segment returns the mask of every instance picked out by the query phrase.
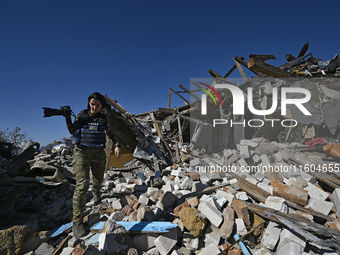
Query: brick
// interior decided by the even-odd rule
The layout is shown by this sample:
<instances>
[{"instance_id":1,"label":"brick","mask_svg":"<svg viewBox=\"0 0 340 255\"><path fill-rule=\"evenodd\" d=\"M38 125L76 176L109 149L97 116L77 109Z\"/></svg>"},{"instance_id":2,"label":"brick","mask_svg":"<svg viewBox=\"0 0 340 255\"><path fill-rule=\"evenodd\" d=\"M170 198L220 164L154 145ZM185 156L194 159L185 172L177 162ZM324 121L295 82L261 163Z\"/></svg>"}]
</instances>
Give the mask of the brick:
<instances>
[{"instance_id":1,"label":"brick","mask_svg":"<svg viewBox=\"0 0 340 255\"><path fill-rule=\"evenodd\" d=\"M261 245L266 248L273 251L276 246L280 237L281 229L278 224L270 221L265 232L261 240Z\"/></svg>"},{"instance_id":2,"label":"brick","mask_svg":"<svg viewBox=\"0 0 340 255\"><path fill-rule=\"evenodd\" d=\"M196 197L188 198L187 201L191 207L196 208L198 206L199 202L198 198L195 196Z\"/></svg>"},{"instance_id":3,"label":"brick","mask_svg":"<svg viewBox=\"0 0 340 255\"><path fill-rule=\"evenodd\" d=\"M236 213L238 217L238 218L242 218L244 222L247 226L250 226L250 219L248 210L246 205L241 202L243 201L238 200L234 200L232 203L233 208Z\"/></svg>"},{"instance_id":4,"label":"brick","mask_svg":"<svg viewBox=\"0 0 340 255\"><path fill-rule=\"evenodd\" d=\"M154 243L157 249L161 255L167 255L177 242L178 241L177 230L176 228L172 228L171 230L170 228L168 233L162 234L158 237L155 239Z\"/></svg>"},{"instance_id":5,"label":"brick","mask_svg":"<svg viewBox=\"0 0 340 255\"><path fill-rule=\"evenodd\" d=\"M193 181L196 181L200 179L200 177L199 173L195 172L191 172L190 171L189 176Z\"/></svg>"},{"instance_id":6,"label":"brick","mask_svg":"<svg viewBox=\"0 0 340 255\"><path fill-rule=\"evenodd\" d=\"M208 220L217 227L219 227L223 220L221 212L215 207L210 203L206 202L200 202L198 209L203 215L205 215Z\"/></svg>"}]
</instances>

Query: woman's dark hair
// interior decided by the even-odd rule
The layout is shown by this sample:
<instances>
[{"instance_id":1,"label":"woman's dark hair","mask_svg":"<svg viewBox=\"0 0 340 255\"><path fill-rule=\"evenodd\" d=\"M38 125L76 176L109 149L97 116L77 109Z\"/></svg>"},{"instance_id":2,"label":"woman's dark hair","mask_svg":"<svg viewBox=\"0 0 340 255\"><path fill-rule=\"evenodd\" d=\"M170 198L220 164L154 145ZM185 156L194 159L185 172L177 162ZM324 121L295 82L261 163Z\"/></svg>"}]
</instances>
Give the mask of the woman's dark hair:
<instances>
[{"instance_id":1,"label":"woman's dark hair","mask_svg":"<svg viewBox=\"0 0 340 255\"><path fill-rule=\"evenodd\" d=\"M104 96L98 92L95 92L91 94L88 98L88 103L89 103L91 99L93 98L101 102L103 108L105 108L109 110L111 109L110 105L107 103ZM87 106L88 110L90 110L90 108L89 104Z\"/></svg>"}]
</instances>

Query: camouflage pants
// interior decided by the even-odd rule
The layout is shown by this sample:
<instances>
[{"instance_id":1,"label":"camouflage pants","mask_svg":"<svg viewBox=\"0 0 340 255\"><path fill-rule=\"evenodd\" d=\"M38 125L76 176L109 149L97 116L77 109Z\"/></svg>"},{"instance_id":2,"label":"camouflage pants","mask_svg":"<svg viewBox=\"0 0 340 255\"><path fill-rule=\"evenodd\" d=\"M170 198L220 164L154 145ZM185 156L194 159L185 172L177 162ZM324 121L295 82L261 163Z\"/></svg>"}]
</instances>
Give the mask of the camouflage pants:
<instances>
[{"instance_id":1,"label":"camouflage pants","mask_svg":"<svg viewBox=\"0 0 340 255\"><path fill-rule=\"evenodd\" d=\"M76 146L74 150L73 161L73 173L75 177L76 183L75 190L73 196L73 223L81 223L83 220L85 207L87 200L87 193L89 188L90 180L90 168L92 175L92 191L95 193L99 193L103 180L103 176L105 169L106 160L106 156L104 148L80 148Z\"/></svg>"}]
</instances>

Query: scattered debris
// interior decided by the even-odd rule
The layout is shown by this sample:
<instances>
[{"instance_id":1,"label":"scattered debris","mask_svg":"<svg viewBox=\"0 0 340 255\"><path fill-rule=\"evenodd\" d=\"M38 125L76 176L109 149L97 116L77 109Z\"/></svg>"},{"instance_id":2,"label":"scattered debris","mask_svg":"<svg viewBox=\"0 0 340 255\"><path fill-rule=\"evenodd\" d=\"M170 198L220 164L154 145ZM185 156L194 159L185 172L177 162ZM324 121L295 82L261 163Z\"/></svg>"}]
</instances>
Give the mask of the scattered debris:
<instances>
[{"instance_id":1,"label":"scattered debris","mask_svg":"<svg viewBox=\"0 0 340 255\"><path fill-rule=\"evenodd\" d=\"M78 241L72 234L72 198L75 182L72 172L72 145L60 142L40 149L38 143L32 143L16 154L12 144L0 143L0 254L199 254L340 254L340 168L339 117L334 112L340 112L340 99L339 82L333 82L339 75L339 56L325 62L309 53L306 43L297 57L287 54L287 64L277 67L264 62L276 58L272 55L251 54L247 63L244 57L234 57L235 65L224 77L210 70L215 83L231 83L226 79L232 71L238 69L244 81L240 89L253 88L254 108L265 110L272 103L273 91L269 88L306 87L315 95L305 107L314 114L309 118L301 115L296 109L290 107L285 118L275 110L268 117L282 121L297 119L299 124L290 128L270 128L274 124L269 122L250 128L234 128L224 125L212 131L213 126L197 117L201 98L180 84L181 91L170 90L168 108L160 108L156 111L132 115L115 101L105 96L113 109L108 113L117 126L117 136L122 146L123 153L131 155L128 161L115 167L109 162L102 188L102 203L96 206L91 202L87 203L85 221L88 235ZM223 105L209 118L228 119L232 114L232 98L229 92L220 88L219 93ZM172 92L184 99L186 106L170 109ZM248 79L242 68L247 68L257 76ZM188 93L195 101L191 103L179 94ZM202 83L194 82L196 87L207 86ZM284 79L300 77L296 82ZM257 116L245 115L248 120ZM93 194L89 190L88 195L89 201ZM214 105L212 98L206 103Z\"/></svg>"}]
</instances>

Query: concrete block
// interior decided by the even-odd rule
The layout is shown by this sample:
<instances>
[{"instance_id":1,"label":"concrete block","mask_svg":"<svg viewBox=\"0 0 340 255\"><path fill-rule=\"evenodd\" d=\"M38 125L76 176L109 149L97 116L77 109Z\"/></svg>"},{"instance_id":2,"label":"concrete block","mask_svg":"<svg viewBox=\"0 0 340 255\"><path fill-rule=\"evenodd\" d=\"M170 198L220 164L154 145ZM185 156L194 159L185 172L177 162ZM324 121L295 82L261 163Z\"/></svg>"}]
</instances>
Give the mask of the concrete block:
<instances>
[{"instance_id":1,"label":"concrete block","mask_svg":"<svg viewBox=\"0 0 340 255\"><path fill-rule=\"evenodd\" d=\"M205 245L206 246L212 244L218 245L220 241L221 237L220 233L220 229L213 225L214 224L209 224L205 231L204 239Z\"/></svg>"},{"instance_id":2,"label":"concrete block","mask_svg":"<svg viewBox=\"0 0 340 255\"><path fill-rule=\"evenodd\" d=\"M162 196L157 204L157 206L161 208L163 210L165 210L174 204L178 199L178 197L171 192L168 191Z\"/></svg>"},{"instance_id":3,"label":"concrete block","mask_svg":"<svg viewBox=\"0 0 340 255\"><path fill-rule=\"evenodd\" d=\"M304 206L307 208L310 208L317 212L321 213L327 216L330 212L334 205L334 204L335 203L322 200L317 200L313 198L312 197L309 201L308 205Z\"/></svg>"},{"instance_id":4,"label":"concrete block","mask_svg":"<svg viewBox=\"0 0 340 255\"><path fill-rule=\"evenodd\" d=\"M51 254L54 252L54 248L53 246L48 244L48 243L45 242L43 243L35 250L34 254L38 255L42 255Z\"/></svg>"},{"instance_id":5,"label":"concrete block","mask_svg":"<svg viewBox=\"0 0 340 255\"><path fill-rule=\"evenodd\" d=\"M217 227L222 223L223 218L221 212L215 207L211 204L207 202L201 202L198 207L198 210L213 224Z\"/></svg>"},{"instance_id":6,"label":"concrete block","mask_svg":"<svg viewBox=\"0 0 340 255\"><path fill-rule=\"evenodd\" d=\"M199 238L187 232L184 232L183 234L183 238L182 242L185 247L190 250L197 250L199 245Z\"/></svg>"},{"instance_id":7,"label":"concrete block","mask_svg":"<svg viewBox=\"0 0 340 255\"><path fill-rule=\"evenodd\" d=\"M223 197L227 199L228 203L228 205L232 205L231 204L235 197L234 195L227 192L225 192L221 190L216 190L216 194Z\"/></svg>"},{"instance_id":8,"label":"concrete block","mask_svg":"<svg viewBox=\"0 0 340 255\"><path fill-rule=\"evenodd\" d=\"M133 247L137 249L142 251L146 251L154 247L156 247L155 246L154 242L159 235L157 234L144 234L140 235L135 235L132 239L132 241Z\"/></svg>"},{"instance_id":9,"label":"concrete block","mask_svg":"<svg viewBox=\"0 0 340 255\"><path fill-rule=\"evenodd\" d=\"M302 247L304 248L306 244L305 240L296 235L292 232L287 229L283 229L280 234L279 242L278 247L278 248L283 246L287 243L294 242L298 244Z\"/></svg>"},{"instance_id":10,"label":"concrete block","mask_svg":"<svg viewBox=\"0 0 340 255\"><path fill-rule=\"evenodd\" d=\"M163 192L164 193L169 192L167 191L173 192L174 190L174 185L170 182L166 183L161 189Z\"/></svg>"},{"instance_id":11,"label":"concrete block","mask_svg":"<svg viewBox=\"0 0 340 255\"><path fill-rule=\"evenodd\" d=\"M272 253L267 250L268 249L262 248L261 249L256 251L256 252L253 253L253 255L272 255Z\"/></svg>"},{"instance_id":12,"label":"concrete block","mask_svg":"<svg viewBox=\"0 0 340 255\"><path fill-rule=\"evenodd\" d=\"M208 185L212 184L211 183L209 176L205 174L201 174L200 176L200 180L202 184Z\"/></svg>"},{"instance_id":13,"label":"concrete block","mask_svg":"<svg viewBox=\"0 0 340 255\"><path fill-rule=\"evenodd\" d=\"M180 188L184 190L191 190L191 189L193 185L193 181L189 176L185 176L182 180L180 184Z\"/></svg>"},{"instance_id":14,"label":"concrete block","mask_svg":"<svg viewBox=\"0 0 340 255\"><path fill-rule=\"evenodd\" d=\"M260 156L261 161L263 166L267 167L270 166L270 159L267 155L263 154Z\"/></svg>"},{"instance_id":15,"label":"concrete block","mask_svg":"<svg viewBox=\"0 0 340 255\"><path fill-rule=\"evenodd\" d=\"M226 158L228 158L233 155L233 151L230 149L224 149L223 153Z\"/></svg>"},{"instance_id":16,"label":"concrete block","mask_svg":"<svg viewBox=\"0 0 340 255\"><path fill-rule=\"evenodd\" d=\"M249 164L245 161L246 160L242 158L238 160L238 164L243 167L245 167Z\"/></svg>"},{"instance_id":17,"label":"concrete block","mask_svg":"<svg viewBox=\"0 0 340 255\"><path fill-rule=\"evenodd\" d=\"M174 247L178 240L177 229L175 228L171 228L168 233L161 234L160 236L155 239L154 243L157 249L161 255L167 255L173 247Z\"/></svg>"},{"instance_id":18,"label":"concrete block","mask_svg":"<svg viewBox=\"0 0 340 255\"><path fill-rule=\"evenodd\" d=\"M254 178L260 182L262 182L262 181L265 177L266 176L265 173L261 172L262 171L258 171L254 174Z\"/></svg>"},{"instance_id":19,"label":"concrete block","mask_svg":"<svg viewBox=\"0 0 340 255\"><path fill-rule=\"evenodd\" d=\"M304 247L295 242L291 241L292 242L287 242L285 245L278 247L276 255L295 255L302 254Z\"/></svg>"},{"instance_id":20,"label":"concrete block","mask_svg":"<svg viewBox=\"0 0 340 255\"><path fill-rule=\"evenodd\" d=\"M273 194L273 187L270 186L260 182L256 184L258 185L257 186L263 190L271 194L272 196Z\"/></svg>"},{"instance_id":21,"label":"concrete block","mask_svg":"<svg viewBox=\"0 0 340 255\"><path fill-rule=\"evenodd\" d=\"M65 247L60 254L61 255L71 255L74 249L75 248L69 247Z\"/></svg>"},{"instance_id":22,"label":"concrete block","mask_svg":"<svg viewBox=\"0 0 340 255\"><path fill-rule=\"evenodd\" d=\"M333 192L332 194L333 196L333 200L337 211L340 212L340 188L336 188Z\"/></svg>"},{"instance_id":23,"label":"concrete block","mask_svg":"<svg viewBox=\"0 0 340 255\"><path fill-rule=\"evenodd\" d=\"M265 205L266 207L286 213L288 212L288 207L286 203L285 204L285 199L280 197L273 196L268 196L265 202Z\"/></svg>"},{"instance_id":24,"label":"concrete block","mask_svg":"<svg viewBox=\"0 0 340 255\"><path fill-rule=\"evenodd\" d=\"M308 182L308 186L303 189L308 191L308 195L312 198L316 199L317 200L325 200L329 197L328 193L319 188L313 184Z\"/></svg>"},{"instance_id":25,"label":"concrete block","mask_svg":"<svg viewBox=\"0 0 340 255\"><path fill-rule=\"evenodd\" d=\"M236 192L235 195L236 199L242 200L245 201L249 199L248 194L247 196L246 192L242 192L244 191L240 192Z\"/></svg>"},{"instance_id":26,"label":"concrete block","mask_svg":"<svg viewBox=\"0 0 340 255\"><path fill-rule=\"evenodd\" d=\"M144 194L140 195L140 196L138 200L139 203L143 205L147 205L149 202L149 198Z\"/></svg>"},{"instance_id":27,"label":"concrete block","mask_svg":"<svg viewBox=\"0 0 340 255\"><path fill-rule=\"evenodd\" d=\"M204 190L204 189L209 187L209 185L202 184L201 182L194 182L192 188L191 192L192 191L193 192L200 191Z\"/></svg>"},{"instance_id":28,"label":"concrete block","mask_svg":"<svg viewBox=\"0 0 340 255\"><path fill-rule=\"evenodd\" d=\"M200 251L202 252L198 253L201 255L216 255L220 254L221 251L220 250L217 245L213 244L211 244L209 245Z\"/></svg>"},{"instance_id":29,"label":"concrete block","mask_svg":"<svg viewBox=\"0 0 340 255\"><path fill-rule=\"evenodd\" d=\"M252 161L253 159L254 163L256 163L260 162L261 159L259 155L255 154L252 156Z\"/></svg>"},{"instance_id":30,"label":"concrete block","mask_svg":"<svg viewBox=\"0 0 340 255\"><path fill-rule=\"evenodd\" d=\"M240 143L240 145L244 145L252 148L256 148L258 145L258 143L254 141L250 140L241 140Z\"/></svg>"},{"instance_id":31,"label":"concrete block","mask_svg":"<svg viewBox=\"0 0 340 255\"><path fill-rule=\"evenodd\" d=\"M171 171L171 175L175 176L176 177L184 177L185 175L185 171L183 171L180 167L179 169L173 170Z\"/></svg>"},{"instance_id":32,"label":"concrete block","mask_svg":"<svg viewBox=\"0 0 340 255\"><path fill-rule=\"evenodd\" d=\"M159 189L155 187L149 187L147 191L147 195L150 196L154 195L155 193L159 192Z\"/></svg>"},{"instance_id":33,"label":"concrete block","mask_svg":"<svg viewBox=\"0 0 340 255\"><path fill-rule=\"evenodd\" d=\"M241 236L247 233L247 230L244 222L243 219L239 218L236 218L235 221L236 229L236 233Z\"/></svg>"},{"instance_id":34,"label":"concrete block","mask_svg":"<svg viewBox=\"0 0 340 255\"><path fill-rule=\"evenodd\" d=\"M258 180L253 177L246 177L246 180L254 185L257 185L258 181Z\"/></svg>"},{"instance_id":35,"label":"concrete block","mask_svg":"<svg viewBox=\"0 0 340 255\"><path fill-rule=\"evenodd\" d=\"M219 211L221 211L228 202L228 200L224 197L217 194L216 194L212 196L213 200L214 203Z\"/></svg>"},{"instance_id":36,"label":"concrete block","mask_svg":"<svg viewBox=\"0 0 340 255\"><path fill-rule=\"evenodd\" d=\"M159 255L160 254L157 248L158 247L153 247L155 248L152 248L145 253L143 254L150 255Z\"/></svg>"},{"instance_id":37,"label":"concrete block","mask_svg":"<svg viewBox=\"0 0 340 255\"><path fill-rule=\"evenodd\" d=\"M244 145L240 145L240 147L239 152L240 152L239 156L240 158L245 159L250 158L250 156L248 146Z\"/></svg>"},{"instance_id":38,"label":"concrete block","mask_svg":"<svg viewBox=\"0 0 340 255\"><path fill-rule=\"evenodd\" d=\"M281 229L278 224L270 221L265 232L261 240L261 246L262 246L270 250L274 250L275 247L280 237Z\"/></svg>"}]
</instances>

